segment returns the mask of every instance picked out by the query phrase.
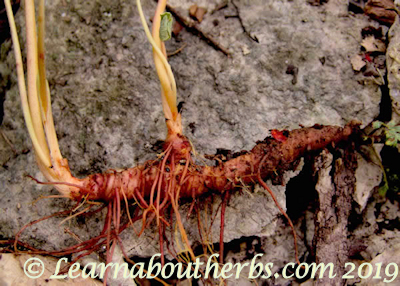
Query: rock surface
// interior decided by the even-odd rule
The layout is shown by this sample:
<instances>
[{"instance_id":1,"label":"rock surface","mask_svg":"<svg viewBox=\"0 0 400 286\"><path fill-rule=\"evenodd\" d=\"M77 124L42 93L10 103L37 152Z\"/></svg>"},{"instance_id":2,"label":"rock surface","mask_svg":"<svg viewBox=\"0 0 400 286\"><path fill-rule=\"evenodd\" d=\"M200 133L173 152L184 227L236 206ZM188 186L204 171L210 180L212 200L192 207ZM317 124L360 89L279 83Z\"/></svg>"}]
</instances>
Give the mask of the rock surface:
<instances>
[{"instance_id":1,"label":"rock surface","mask_svg":"<svg viewBox=\"0 0 400 286\"><path fill-rule=\"evenodd\" d=\"M199 154L214 154L217 147L236 151L251 148L257 140L265 138L273 128L298 128L300 124L307 126L317 123L342 125L352 119L359 119L366 125L379 114L380 91L373 81L353 72L350 61L351 56L358 52L362 28L372 24L365 15L349 15L346 1L332 0L322 6L314 7L301 0L287 1L240 1L236 2L244 28L260 42L252 41L245 33L237 17L229 17L238 13L233 5L205 16L200 26L232 52L229 58L184 29L177 38L167 43L167 50L171 52L187 44L182 51L169 59L177 81L179 101L185 102L183 111L184 129ZM109 169L128 168L156 156L153 146L165 137L166 130L160 101L159 86L153 63L150 46L145 37L135 5L122 1L69 1L55 0L46 2L46 26L47 72L50 84L54 117L62 154L69 160L72 173L79 177ZM0 68L2 86L7 86L4 121L2 128L18 153L14 155L5 140L0 140L0 236L7 238L14 237L19 229L32 220L72 207L73 203L63 199L43 199L32 205L40 196L57 195L56 191L36 184L27 178L26 174L43 179L35 163L30 141L24 125L16 83L15 65L10 42L2 44ZM269 197L261 191L251 195L234 195L226 212L225 241L253 235L267 238L275 235L276 243L291 241L290 230L284 235L276 231L279 212ZM59 227L60 219L51 219L31 227L24 232L21 238L34 246L50 250L60 249L77 242L69 235L63 232L64 227L70 227L83 241L98 234L103 224L104 211L92 217L73 219ZM148 257L159 251L154 229L150 229L138 239L130 229L122 234L123 242L130 255ZM174 0L169 2L186 16L192 1ZM294 261L294 251L289 246L281 256L280 263ZM155 3L149 0L142 3L148 19L154 13ZM221 1L198 1L197 5L212 11ZM285 187L275 187L280 203L285 206ZM298 68L297 83L286 71L289 64ZM197 225L187 230L192 242L198 242ZM219 225L217 216L211 241L218 242ZM23 9L17 15L22 37ZM215 198L214 212L219 204ZM190 206L183 206L183 214Z\"/></svg>"},{"instance_id":2,"label":"rock surface","mask_svg":"<svg viewBox=\"0 0 400 286\"><path fill-rule=\"evenodd\" d=\"M390 94L392 101L393 109L393 116L399 119L400 107L400 77L399 73L400 65L400 28L399 17L397 17L394 23L389 31L389 44L386 56L387 60L388 74L388 85L390 90Z\"/></svg>"}]
</instances>

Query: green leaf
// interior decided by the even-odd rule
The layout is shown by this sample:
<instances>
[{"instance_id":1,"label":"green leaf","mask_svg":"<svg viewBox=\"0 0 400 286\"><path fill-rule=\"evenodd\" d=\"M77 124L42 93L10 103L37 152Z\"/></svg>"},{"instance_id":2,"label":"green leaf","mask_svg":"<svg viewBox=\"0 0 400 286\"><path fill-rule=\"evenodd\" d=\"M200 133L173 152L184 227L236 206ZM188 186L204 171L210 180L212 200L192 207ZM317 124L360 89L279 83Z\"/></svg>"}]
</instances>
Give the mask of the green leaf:
<instances>
[{"instance_id":1,"label":"green leaf","mask_svg":"<svg viewBox=\"0 0 400 286\"><path fill-rule=\"evenodd\" d=\"M397 145L397 140L394 138L387 138L386 142L384 143L388 146L396 147Z\"/></svg>"},{"instance_id":2,"label":"green leaf","mask_svg":"<svg viewBox=\"0 0 400 286\"><path fill-rule=\"evenodd\" d=\"M393 120L392 120L388 123L387 124L387 128L391 129L392 128L396 125L395 121Z\"/></svg>"},{"instance_id":3,"label":"green leaf","mask_svg":"<svg viewBox=\"0 0 400 286\"><path fill-rule=\"evenodd\" d=\"M172 30L172 26L173 18L171 13L167 12L160 14L161 18L161 21L159 34L161 41L166 41L170 39L171 38Z\"/></svg>"},{"instance_id":4,"label":"green leaf","mask_svg":"<svg viewBox=\"0 0 400 286\"><path fill-rule=\"evenodd\" d=\"M389 187L387 183L386 182L383 186L379 187L379 188L378 192L380 196L385 197L387 192L389 189Z\"/></svg>"},{"instance_id":5,"label":"green leaf","mask_svg":"<svg viewBox=\"0 0 400 286\"><path fill-rule=\"evenodd\" d=\"M400 125L396 125L398 126L394 126L393 128L390 128L396 132L396 133L400 134Z\"/></svg>"},{"instance_id":6,"label":"green leaf","mask_svg":"<svg viewBox=\"0 0 400 286\"><path fill-rule=\"evenodd\" d=\"M386 132L386 136L388 139L395 138L396 134L397 133L392 130L394 129L388 129Z\"/></svg>"},{"instance_id":7,"label":"green leaf","mask_svg":"<svg viewBox=\"0 0 400 286\"><path fill-rule=\"evenodd\" d=\"M383 123L379 121L374 121L372 126L373 126L374 129L379 129L382 125Z\"/></svg>"}]
</instances>

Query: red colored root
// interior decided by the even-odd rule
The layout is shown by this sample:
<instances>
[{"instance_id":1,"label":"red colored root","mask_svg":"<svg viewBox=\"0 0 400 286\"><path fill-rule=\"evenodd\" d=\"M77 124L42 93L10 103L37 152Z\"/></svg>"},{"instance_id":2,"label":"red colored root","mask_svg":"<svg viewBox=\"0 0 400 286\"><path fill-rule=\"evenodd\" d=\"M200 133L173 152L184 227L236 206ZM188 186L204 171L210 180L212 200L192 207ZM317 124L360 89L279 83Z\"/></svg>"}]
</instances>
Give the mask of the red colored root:
<instances>
[{"instance_id":1,"label":"red colored root","mask_svg":"<svg viewBox=\"0 0 400 286\"><path fill-rule=\"evenodd\" d=\"M295 229L293 224L290 218L289 217L280 205L271 189L268 186L262 179L261 176L261 167L266 158L266 156L265 155L260 164L260 167L258 171L257 178L258 176L258 181L263 188L268 191L274 201L275 204L283 215L284 215L288 222L292 230L293 237L294 239L295 253L295 257L296 261L299 265L301 264L298 256L297 237Z\"/></svg>"},{"instance_id":2,"label":"red colored root","mask_svg":"<svg viewBox=\"0 0 400 286\"><path fill-rule=\"evenodd\" d=\"M185 198L190 199L198 197L211 191L218 192L232 191L241 185L251 185L258 180L256 171L261 168L261 177L265 179L278 170L283 171L290 168L290 164L307 152L320 149L347 139L351 134L358 130L358 124L350 123L344 128L332 126L318 126L294 130L288 133L287 139L283 141L270 138L258 143L251 151L213 167L209 166L200 166L193 163L189 153L188 140L184 141L183 137L176 137L180 140L178 144L170 140L166 147L164 156L161 161L149 161L142 165L124 171L92 175L79 181L81 185L74 189L72 185L71 197L76 200L80 200L84 197L92 201L113 201L116 192L124 192L127 199L133 199L139 202L141 207L146 208L151 207L156 213L158 224L160 219L159 214L162 200L166 204L166 197L171 196L167 191L171 191L176 203L178 199ZM184 145L184 154L177 148ZM260 165L261 161L267 154L268 158ZM52 184L66 184L57 182Z\"/></svg>"},{"instance_id":3,"label":"red colored root","mask_svg":"<svg viewBox=\"0 0 400 286\"><path fill-rule=\"evenodd\" d=\"M220 263L223 263L224 246L223 242L225 214L227 202L232 191L239 188L242 184L250 185L257 181L269 192L278 208L286 218L292 230L295 243L295 255L297 263L300 263L298 255L297 238L293 223L277 201L273 193L263 180L278 169L282 170L290 168L290 163L296 160L307 151L324 148L330 144L345 140L359 128L357 124L351 123L344 128L327 126L323 127L319 126L291 131L285 140L278 140L271 138L259 143L249 152L214 167L195 165L190 155L190 143L182 136L177 136L172 140L167 140L164 155L161 161L150 161L140 166L120 172L115 171L103 174L96 174L80 181L81 185L60 182L46 183L35 181L41 184L63 185L72 187L71 197L77 201L79 206L82 199L90 201L105 201L108 209L103 231L97 237L59 251L51 252L32 249L29 253L63 256L79 252L83 252L74 261L95 251L105 244L106 248L107 263L111 262L117 242L123 250L118 234L138 220L142 219L142 229L138 232L134 230L140 236L155 218L158 226L161 260L164 266L164 242L166 242L168 252L172 254L178 261L185 262L174 250L174 239L172 230L170 242L165 237L165 226L173 228L172 215L170 224L163 216L168 207L175 215L176 222L182 241L186 246L187 253L192 261L196 260L183 227L181 216L179 211L180 199L185 198L192 199L193 203L190 208L188 216L194 207L197 213L199 234L202 240L207 239L208 231L204 233L207 237L203 237L201 220L198 208L195 202L196 198L212 190L223 194L221 209L220 244ZM21 234L27 227L54 216L70 214L72 210L66 210L29 223L18 232L14 241L14 250L18 245L25 246L17 240ZM128 205L130 199L135 200L142 213L135 215L133 220L130 216ZM129 222L121 226L121 199L125 200L125 208L129 218ZM82 215L99 211L86 212ZM210 218L212 226L214 218Z\"/></svg>"},{"instance_id":4,"label":"red colored root","mask_svg":"<svg viewBox=\"0 0 400 286\"><path fill-rule=\"evenodd\" d=\"M219 261L222 265L223 264L224 256L224 231L225 215L225 211L227 203L227 202L229 199L229 192L225 192L223 196L222 204L221 209L221 214L220 233L220 252Z\"/></svg>"}]
</instances>

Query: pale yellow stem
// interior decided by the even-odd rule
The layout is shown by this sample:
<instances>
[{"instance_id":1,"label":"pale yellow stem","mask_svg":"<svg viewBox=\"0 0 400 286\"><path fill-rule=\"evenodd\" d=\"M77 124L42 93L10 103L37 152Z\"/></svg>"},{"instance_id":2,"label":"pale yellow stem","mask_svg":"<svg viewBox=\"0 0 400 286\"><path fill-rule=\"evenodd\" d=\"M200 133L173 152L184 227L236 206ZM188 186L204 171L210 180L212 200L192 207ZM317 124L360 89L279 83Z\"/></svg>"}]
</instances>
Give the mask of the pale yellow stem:
<instances>
[{"instance_id":1,"label":"pale yellow stem","mask_svg":"<svg viewBox=\"0 0 400 286\"><path fill-rule=\"evenodd\" d=\"M177 115L176 96L176 85L174 77L170 66L165 56L161 50L159 45L155 41L152 36L146 22L141 5L140 0L137 0L136 2L141 21L147 37L149 41L153 48L153 52L157 55L154 58L157 71L161 83L162 89L163 107L165 116L167 119L171 119L175 120ZM159 38L159 36L156 37Z\"/></svg>"},{"instance_id":2,"label":"pale yellow stem","mask_svg":"<svg viewBox=\"0 0 400 286\"><path fill-rule=\"evenodd\" d=\"M38 60L39 82L39 92L41 103L43 109L43 113L46 114L47 112L47 107L46 86L45 51L44 43L45 27L44 22L45 24L44 0L40 0L39 4L38 17L38 44L37 42L38 50Z\"/></svg>"},{"instance_id":3,"label":"pale yellow stem","mask_svg":"<svg viewBox=\"0 0 400 286\"><path fill-rule=\"evenodd\" d=\"M153 19L152 28L152 36L157 46L163 53L163 57L161 58L160 57L157 52L153 48L153 56L157 72L160 79L161 84L165 98L166 103L167 103L172 115L172 119L175 120L178 112L176 105L176 92L171 87L170 82L168 82L168 76L167 71L162 62L162 59L163 58L166 59L166 54L165 47L164 43L160 39L159 35L161 20L161 13L163 13L166 7L166 0L160 0L158 3L155 14Z\"/></svg>"},{"instance_id":4,"label":"pale yellow stem","mask_svg":"<svg viewBox=\"0 0 400 286\"><path fill-rule=\"evenodd\" d=\"M27 40L27 67L28 93L29 107L32 118L33 126L37 137L41 147L46 154L49 159L50 156L48 148L42 123L42 109L41 111L38 95L37 85L38 75L38 58L37 41L36 30L35 13L34 0L26 0L25 3L26 28Z\"/></svg>"},{"instance_id":5,"label":"pale yellow stem","mask_svg":"<svg viewBox=\"0 0 400 286\"><path fill-rule=\"evenodd\" d=\"M48 84L46 77L45 60L45 47L44 43L45 27L45 5L44 0L40 0L39 5L38 30L38 58L39 80L39 87L40 101L43 113L42 114L43 125L45 129L48 145L50 149L50 153L54 164L60 164L62 157L59 147L57 136L55 130L53 118L52 113L50 92Z\"/></svg>"},{"instance_id":6,"label":"pale yellow stem","mask_svg":"<svg viewBox=\"0 0 400 286\"><path fill-rule=\"evenodd\" d=\"M50 156L49 156L47 148L43 150L41 143L36 134L32 120L28 101L24 76L23 66L20 46L17 33L14 17L11 5L10 0L5 0L5 4L10 27L16 61L16 65L18 80L18 85L20 93L22 109L27 128L33 144L34 148L39 159L42 164L49 167L51 164Z\"/></svg>"}]
</instances>

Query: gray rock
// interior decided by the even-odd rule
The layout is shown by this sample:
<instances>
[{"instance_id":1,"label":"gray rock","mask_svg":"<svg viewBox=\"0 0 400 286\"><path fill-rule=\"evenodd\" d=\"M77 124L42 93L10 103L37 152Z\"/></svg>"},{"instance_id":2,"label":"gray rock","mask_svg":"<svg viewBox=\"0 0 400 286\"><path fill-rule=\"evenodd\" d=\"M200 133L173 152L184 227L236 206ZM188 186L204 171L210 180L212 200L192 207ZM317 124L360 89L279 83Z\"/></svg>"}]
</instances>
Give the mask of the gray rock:
<instances>
[{"instance_id":1,"label":"gray rock","mask_svg":"<svg viewBox=\"0 0 400 286\"><path fill-rule=\"evenodd\" d=\"M237 12L232 5L213 14L207 13L201 27L232 52L230 59L187 31L180 32L178 39L167 43L167 51L173 51L187 43L182 51L169 59L177 81L179 101L184 101L183 122L185 131L199 154L214 154L217 147L235 150L250 149L256 141L265 138L272 128L296 128L301 124L307 126L317 123L342 125L352 119L358 119L367 124L377 115L380 93L376 85L358 83L366 79L352 71L350 57L359 51L361 28L370 24L364 15L348 15L346 1L332 1L322 7L313 7L301 0L288 1L236 1L245 28L259 39L259 44L251 40L243 31L238 18L224 18ZM155 157L157 153L151 148L156 141L165 139L166 131L160 100L159 84L154 68L150 46L145 37L135 6L125 1L66 1L56 0L46 2L47 15L46 26L47 72L50 84L54 117L62 154L69 160L72 173L79 177L109 169L127 168ZM58 194L52 188L38 185L27 178L27 174L43 180L35 162L31 148L31 143L23 122L16 82L15 64L10 42L2 45L0 68L2 76L9 75L3 127L18 153L15 157L7 144L0 139L0 236L12 238L21 227L33 220L73 207L74 203L64 199L43 199L32 205L38 197ZM225 241L250 235L279 238L274 230L279 212L265 192L257 192L250 195L235 193L227 210ZM72 219L60 227L60 219L54 218L34 225L24 231L20 239L34 246L49 250L57 250L76 243L75 239L62 231L68 226L82 241L99 234L103 223L104 211L90 218ZM130 255L148 256L159 251L155 227L138 238L129 229L122 233L123 242ZM186 15L191 2L175 0L170 2ZM292 84L293 76L285 73L289 64L298 67L297 84ZM193 244L200 239L195 225L186 229ZM155 7L154 1L142 1L148 20ZM217 215L211 242L218 242L219 223ZM285 206L284 187L276 187L280 203ZM203 3L210 11L221 1L208 1ZM23 40L22 13L22 8L17 17ZM216 197L214 205L214 213L219 201ZM190 207L186 205L182 207L182 214ZM214 27L215 19L220 23Z\"/></svg>"},{"instance_id":2,"label":"gray rock","mask_svg":"<svg viewBox=\"0 0 400 286\"><path fill-rule=\"evenodd\" d=\"M379 164L376 163L377 160L381 160L380 156L372 163L367 161L360 155L358 155L358 167L355 174L356 178L356 183L355 192L353 195L354 200L357 202L360 207L360 211L364 210L366 206L369 199L375 190L376 187L378 187L382 180L383 175L383 171ZM383 147L383 144L375 144L373 148L375 148L377 154L379 154Z\"/></svg>"},{"instance_id":3,"label":"gray rock","mask_svg":"<svg viewBox=\"0 0 400 286\"><path fill-rule=\"evenodd\" d=\"M390 90L390 94L392 101L392 105L394 109L393 116L397 117L397 121L399 118L395 115L400 113L400 77L399 73L400 65L400 20L397 15L395 21L390 29L388 34L389 38L389 43L386 54L388 74L388 85ZM399 1L396 1L397 10L399 6Z\"/></svg>"}]
</instances>

